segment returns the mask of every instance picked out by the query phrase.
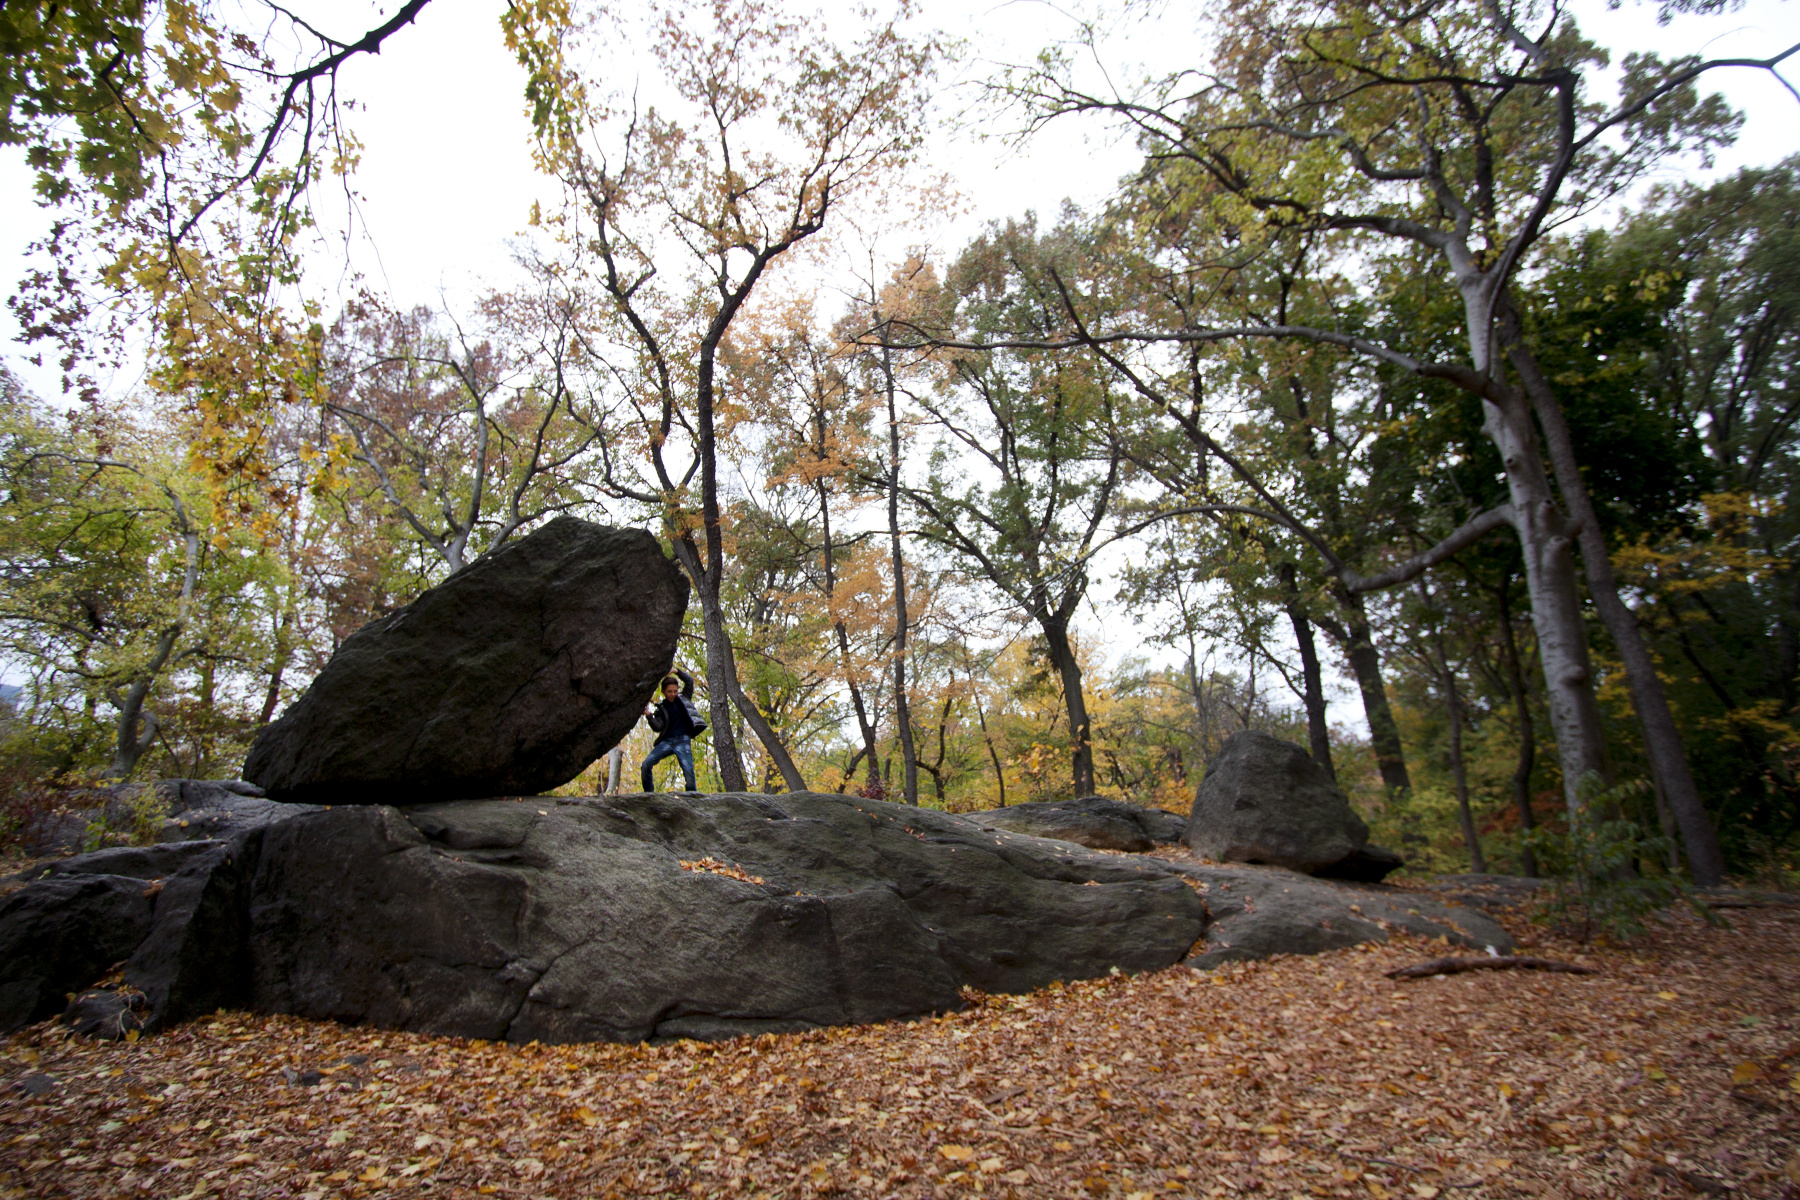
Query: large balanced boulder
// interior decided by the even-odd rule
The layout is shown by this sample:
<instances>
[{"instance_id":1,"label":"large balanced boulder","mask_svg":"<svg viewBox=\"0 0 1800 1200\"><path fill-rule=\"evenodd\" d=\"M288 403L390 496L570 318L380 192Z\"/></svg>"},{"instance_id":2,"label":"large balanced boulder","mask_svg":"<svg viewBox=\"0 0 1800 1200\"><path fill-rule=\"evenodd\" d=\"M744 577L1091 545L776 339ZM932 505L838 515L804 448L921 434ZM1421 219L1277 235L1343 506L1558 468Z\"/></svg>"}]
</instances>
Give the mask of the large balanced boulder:
<instances>
[{"instance_id":1,"label":"large balanced boulder","mask_svg":"<svg viewBox=\"0 0 1800 1200\"><path fill-rule=\"evenodd\" d=\"M1361 853L1368 842L1369 830L1327 772L1300 747L1256 730L1234 733L1209 764L1197 791L1184 839L1197 855L1217 861L1268 864L1310 873L1323 870Z\"/></svg>"},{"instance_id":2,"label":"large balanced boulder","mask_svg":"<svg viewBox=\"0 0 1800 1200\"><path fill-rule=\"evenodd\" d=\"M1186 823L1183 817L1161 810L1094 795L1066 801L1034 802L967 814L967 819L984 827L1068 841L1094 849L1140 852L1181 840Z\"/></svg>"},{"instance_id":3,"label":"large balanced boulder","mask_svg":"<svg viewBox=\"0 0 1800 1200\"><path fill-rule=\"evenodd\" d=\"M257 737L243 774L275 800L336 804L400 804L541 792L569 781L629 732L671 664L689 593L688 582L650 534L561 517L459 572L395 613L365 626L346 640L302 696Z\"/></svg>"},{"instance_id":4,"label":"large balanced boulder","mask_svg":"<svg viewBox=\"0 0 1800 1200\"><path fill-rule=\"evenodd\" d=\"M101 954L125 958L125 994L86 996L70 1011L88 1029L153 1027L228 1006L463 1036L545 1042L723 1036L913 1016L960 1007L963 987L1012 993L1067 979L1160 968L1181 961L1205 930L1205 909L1197 893L1161 862L1097 854L1063 843L985 830L955 817L877 801L804 794L463 801L412 807L344 806L294 816L231 837L77 858L6 899L26 919L17 938L0 916L0 943L21 948L0 965L7 1027L49 1015L105 965L53 944L42 913L58 907L69 930L113 919L121 941Z\"/></svg>"}]
</instances>

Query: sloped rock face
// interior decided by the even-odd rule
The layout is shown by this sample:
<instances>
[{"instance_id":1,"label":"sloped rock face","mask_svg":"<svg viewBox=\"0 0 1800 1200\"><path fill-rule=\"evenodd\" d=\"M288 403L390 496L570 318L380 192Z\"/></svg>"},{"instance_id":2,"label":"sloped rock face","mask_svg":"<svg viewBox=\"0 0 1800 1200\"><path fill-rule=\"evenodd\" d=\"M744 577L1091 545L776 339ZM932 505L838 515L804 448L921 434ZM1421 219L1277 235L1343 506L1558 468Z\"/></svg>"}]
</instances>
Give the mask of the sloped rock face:
<instances>
[{"instance_id":1,"label":"sloped rock face","mask_svg":"<svg viewBox=\"0 0 1800 1200\"><path fill-rule=\"evenodd\" d=\"M296 816L222 840L185 843L62 863L62 871L7 898L34 913L67 905L53 887L94 892L73 906L89 921L132 896L147 912L135 915L125 981L148 998L139 1018L150 1029L225 1005L448 1034L542 1042L724 1036L917 1015L959 1007L961 987L1015 992L1062 980L1178 963L1202 933L1206 915L1198 895L1162 863L1095 854L1060 843L983 830L957 818L875 801L801 794L456 802L415 807L350 806ZM0 964L0 987L54 976L55 1005L44 985L9 1010L8 1027L47 1015L103 968L66 959L42 936L32 942L29 969ZM121 871L167 872L155 890Z\"/></svg>"},{"instance_id":2,"label":"sloped rock face","mask_svg":"<svg viewBox=\"0 0 1800 1200\"><path fill-rule=\"evenodd\" d=\"M1268 864L1308 873L1333 865L1364 849L1369 830L1325 771L1301 747L1257 731L1243 731L1230 736L1208 767L1197 792L1184 839L1197 855L1218 861Z\"/></svg>"},{"instance_id":3,"label":"sloped rock face","mask_svg":"<svg viewBox=\"0 0 1800 1200\"><path fill-rule=\"evenodd\" d=\"M1430 937L1443 937L1457 946L1509 953L1517 947L1512 937L1491 916L1414 892L1314 877L1275 867L1207 865L1175 862L1172 869L1197 881L1209 913L1204 943L1196 947L1188 965L1205 970L1226 962L1266 958L1278 954L1315 954L1368 942L1385 942L1393 929Z\"/></svg>"},{"instance_id":4,"label":"sloped rock face","mask_svg":"<svg viewBox=\"0 0 1800 1200\"><path fill-rule=\"evenodd\" d=\"M621 739L638 719L670 664L689 593L689 583L651 535L640 530L606 528L564 516L429 589L410 605L357 631L344 643L304 694L258 736L245 765L245 778L262 787L273 800L328 804L402 804L541 792L565 783Z\"/></svg>"},{"instance_id":5,"label":"sloped rock face","mask_svg":"<svg viewBox=\"0 0 1800 1200\"><path fill-rule=\"evenodd\" d=\"M1036 802L967 814L965 818L983 827L1067 841L1095 849L1143 852L1157 845L1181 841L1186 824L1185 819L1172 813L1098 796L1090 796L1066 801Z\"/></svg>"},{"instance_id":6,"label":"sloped rock face","mask_svg":"<svg viewBox=\"0 0 1800 1200\"><path fill-rule=\"evenodd\" d=\"M242 780L201 780L176 778L149 782L120 784L71 792L59 808L29 818L19 837L30 855L73 854L88 840L90 828L97 826L120 836L141 834L146 826L166 825L171 817L195 810L226 812L237 810L256 811L255 800L263 795L262 790ZM202 835L184 834L174 840Z\"/></svg>"},{"instance_id":7,"label":"sloped rock face","mask_svg":"<svg viewBox=\"0 0 1800 1200\"><path fill-rule=\"evenodd\" d=\"M62 1012L68 994L85 987L131 953L153 928L154 905L143 880L109 874L53 876L0 899L0 1032Z\"/></svg>"}]
</instances>

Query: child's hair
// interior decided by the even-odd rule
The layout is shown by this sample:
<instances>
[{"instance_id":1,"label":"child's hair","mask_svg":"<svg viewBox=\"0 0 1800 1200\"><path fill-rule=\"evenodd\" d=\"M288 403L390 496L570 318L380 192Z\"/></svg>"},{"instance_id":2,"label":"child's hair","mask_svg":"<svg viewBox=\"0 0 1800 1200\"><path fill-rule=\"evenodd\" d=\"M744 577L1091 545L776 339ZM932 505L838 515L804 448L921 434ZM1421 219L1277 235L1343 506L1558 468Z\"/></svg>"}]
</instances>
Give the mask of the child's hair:
<instances>
[{"instance_id":1,"label":"child's hair","mask_svg":"<svg viewBox=\"0 0 1800 1200\"><path fill-rule=\"evenodd\" d=\"M680 687L680 680L676 677L671 675L664 678L660 686L664 688L672 685Z\"/></svg>"}]
</instances>

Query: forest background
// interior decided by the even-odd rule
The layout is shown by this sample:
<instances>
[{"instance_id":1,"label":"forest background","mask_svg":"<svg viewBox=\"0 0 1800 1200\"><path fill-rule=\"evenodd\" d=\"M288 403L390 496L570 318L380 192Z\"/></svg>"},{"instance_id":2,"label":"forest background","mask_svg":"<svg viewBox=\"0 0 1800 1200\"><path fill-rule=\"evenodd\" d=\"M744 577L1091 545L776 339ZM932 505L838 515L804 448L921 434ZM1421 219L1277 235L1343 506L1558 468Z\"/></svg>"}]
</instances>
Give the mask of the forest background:
<instances>
[{"instance_id":1,"label":"forest background","mask_svg":"<svg viewBox=\"0 0 1800 1200\"><path fill-rule=\"evenodd\" d=\"M28 355L3 380L0 615L11 711L1 754L10 823L98 778L235 775L249 741L354 629L559 512L656 529L697 584L682 658L701 673L716 724L701 786L849 790L964 810L1096 791L1183 811L1205 761L1234 730L1259 727L1303 743L1419 868L1534 870L1521 831L1581 811L1575 775L1646 781L1621 814L1706 865L1780 876L1800 843L1800 579L1793 560L1799 167L1777 135L1733 155L1744 119L1709 93L1730 75L1769 79L1790 12L1774 4L1735 68L1646 54L1610 60L1559 10L1442 3L1401 18L1364 5L1227 5L1197 28L1165 12L1114 13L1036 56L947 39L919 12L825 19L734 2L625 15L552 3L506 6L490 36L525 95L518 145L468 142L431 186L476 191L499 162L527 233L511 242L504 285L375 286L339 223L358 163L351 70L379 72L433 14L422 0L387 14L331 13L358 33L336 41L279 8L90 4L44 26L7 14L5 125L49 223L10 302ZM1087 178L1081 205L972 199L957 186L981 153L1020 162L1054 138L1055 171ZM1623 53L1685 28L1684 48L1754 23L1712 5L1593 12ZM1627 662L1634 643L1654 662L1670 727L1659 734ZM1161 43L1127 85L1109 36ZM1018 136L1017 143L973 142L971 125ZM1717 845L1694 841L1688 793Z\"/></svg>"}]
</instances>

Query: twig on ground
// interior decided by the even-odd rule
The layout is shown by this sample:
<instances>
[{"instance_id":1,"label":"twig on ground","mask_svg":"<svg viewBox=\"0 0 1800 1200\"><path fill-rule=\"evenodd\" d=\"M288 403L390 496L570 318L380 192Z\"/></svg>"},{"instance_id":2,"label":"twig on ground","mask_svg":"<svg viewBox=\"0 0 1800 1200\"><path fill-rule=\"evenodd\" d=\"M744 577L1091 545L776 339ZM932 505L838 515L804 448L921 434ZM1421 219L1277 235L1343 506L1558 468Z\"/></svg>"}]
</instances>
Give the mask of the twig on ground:
<instances>
[{"instance_id":1,"label":"twig on ground","mask_svg":"<svg viewBox=\"0 0 1800 1200\"><path fill-rule=\"evenodd\" d=\"M1732 1190L1730 1186L1718 1180L1690 1171L1659 1165L1651 1168L1652 1173L1678 1181L1694 1191L1715 1195L1727 1195Z\"/></svg>"},{"instance_id":2,"label":"twig on ground","mask_svg":"<svg viewBox=\"0 0 1800 1200\"><path fill-rule=\"evenodd\" d=\"M1584 975L1598 973L1594 968L1553 960L1527 956L1491 956L1487 957L1447 957L1385 972L1388 978L1420 978L1488 969L1528 969Z\"/></svg>"}]
</instances>

